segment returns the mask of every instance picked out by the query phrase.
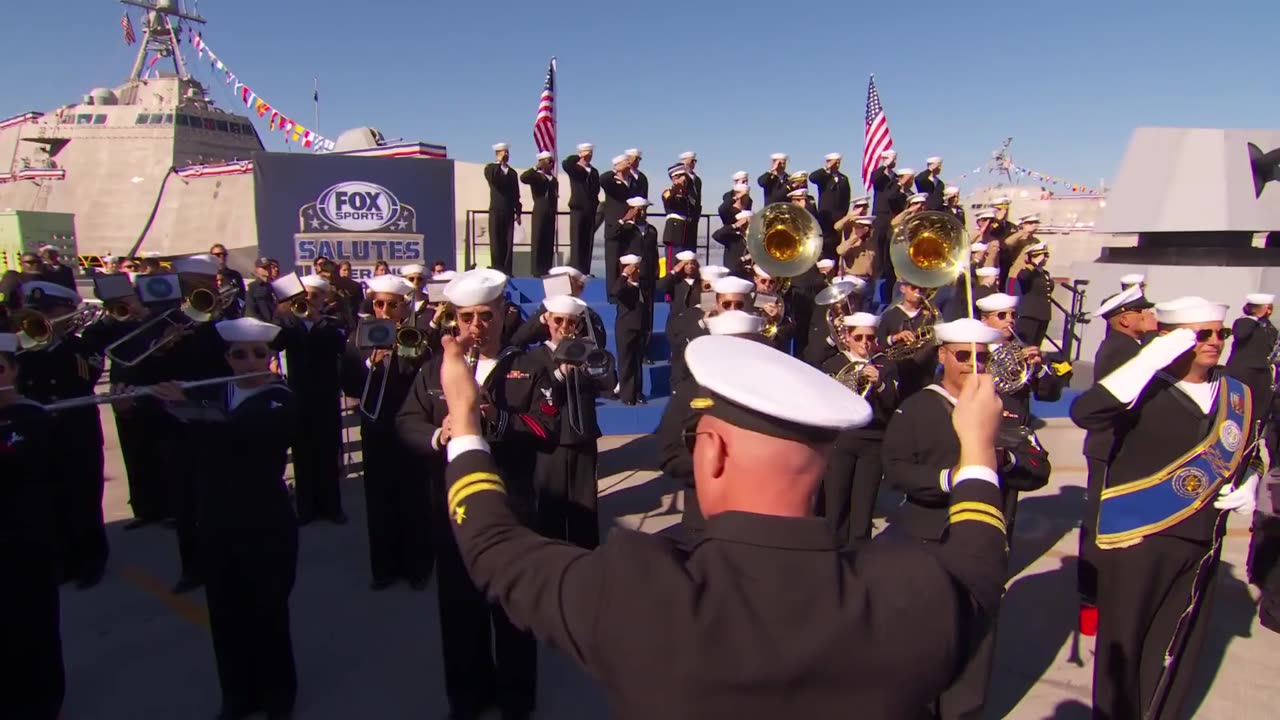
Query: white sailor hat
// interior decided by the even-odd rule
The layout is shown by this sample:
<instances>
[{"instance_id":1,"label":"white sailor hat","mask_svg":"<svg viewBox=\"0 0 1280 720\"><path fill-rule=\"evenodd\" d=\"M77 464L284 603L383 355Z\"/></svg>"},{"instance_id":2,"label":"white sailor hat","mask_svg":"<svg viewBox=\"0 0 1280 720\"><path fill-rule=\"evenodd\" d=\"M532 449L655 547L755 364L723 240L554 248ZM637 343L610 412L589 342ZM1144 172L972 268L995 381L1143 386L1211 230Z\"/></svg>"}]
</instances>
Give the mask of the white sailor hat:
<instances>
[{"instance_id":1,"label":"white sailor hat","mask_svg":"<svg viewBox=\"0 0 1280 720\"><path fill-rule=\"evenodd\" d=\"M788 178L790 182L808 182L808 174L802 171L798 171L790 174Z\"/></svg>"},{"instance_id":2,"label":"white sailor hat","mask_svg":"<svg viewBox=\"0 0 1280 720\"><path fill-rule=\"evenodd\" d=\"M800 197L804 197L808 195L807 189L803 188L799 188L793 190L788 193L788 197L795 198Z\"/></svg>"},{"instance_id":3,"label":"white sailor hat","mask_svg":"<svg viewBox=\"0 0 1280 720\"><path fill-rule=\"evenodd\" d=\"M988 247L986 243L976 242L971 245L971 252L981 252L985 251Z\"/></svg>"},{"instance_id":4,"label":"white sailor hat","mask_svg":"<svg viewBox=\"0 0 1280 720\"><path fill-rule=\"evenodd\" d=\"M1006 206L1010 204L1010 200L1008 196L999 196L994 199L991 204L994 206L999 206L1003 205Z\"/></svg>"},{"instance_id":5,"label":"white sailor hat","mask_svg":"<svg viewBox=\"0 0 1280 720\"><path fill-rule=\"evenodd\" d=\"M630 266L638 264L641 262L640 256L633 254L629 254L619 257L619 263L623 266Z\"/></svg>"},{"instance_id":6,"label":"white sailor hat","mask_svg":"<svg viewBox=\"0 0 1280 720\"><path fill-rule=\"evenodd\" d=\"M611 162L614 166L626 162L630 159L624 155L617 155L612 158Z\"/></svg>"},{"instance_id":7,"label":"white sailor hat","mask_svg":"<svg viewBox=\"0 0 1280 720\"><path fill-rule=\"evenodd\" d=\"M420 264L410 264L399 267L401 276L417 275L421 276L426 274L426 267Z\"/></svg>"},{"instance_id":8,"label":"white sailor hat","mask_svg":"<svg viewBox=\"0 0 1280 720\"><path fill-rule=\"evenodd\" d=\"M0 353L7 353L12 354L17 352L19 346L18 335L10 333L0 333Z\"/></svg>"},{"instance_id":9,"label":"white sailor hat","mask_svg":"<svg viewBox=\"0 0 1280 720\"><path fill-rule=\"evenodd\" d=\"M825 161L836 161L842 159L842 154L837 152L833 153L830 153L824 156Z\"/></svg>"},{"instance_id":10,"label":"white sailor hat","mask_svg":"<svg viewBox=\"0 0 1280 720\"><path fill-rule=\"evenodd\" d=\"M579 270L572 266L556 266L549 269L547 273L549 276L568 275L577 280L582 280L587 277Z\"/></svg>"},{"instance_id":11,"label":"white sailor hat","mask_svg":"<svg viewBox=\"0 0 1280 720\"><path fill-rule=\"evenodd\" d=\"M271 282L272 293L276 299L282 301L305 294L305 287L296 271L291 273L286 274ZM143 298L146 299L146 293L142 292Z\"/></svg>"},{"instance_id":12,"label":"white sailor hat","mask_svg":"<svg viewBox=\"0 0 1280 720\"><path fill-rule=\"evenodd\" d=\"M850 275L843 278L834 284L839 284L844 283L853 285L854 292L861 292L865 290L868 284L867 281L860 277Z\"/></svg>"},{"instance_id":13,"label":"white sailor hat","mask_svg":"<svg viewBox=\"0 0 1280 720\"><path fill-rule=\"evenodd\" d=\"M1224 320L1228 311L1228 304L1213 303L1201 297L1195 296L1186 296L1166 302L1159 303L1154 306L1158 323L1165 325L1182 325L1206 322L1220 322Z\"/></svg>"},{"instance_id":14,"label":"white sailor hat","mask_svg":"<svg viewBox=\"0 0 1280 720\"><path fill-rule=\"evenodd\" d=\"M272 323L265 323L256 318L238 318L233 320L221 320L213 325L220 337L226 342L272 342L280 331L280 326Z\"/></svg>"},{"instance_id":15,"label":"white sailor hat","mask_svg":"<svg viewBox=\"0 0 1280 720\"><path fill-rule=\"evenodd\" d=\"M546 298L543 303L544 308L552 314L579 316L583 314L587 308L587 303L579 298L569 295L554 295Z\"/></svg>"},{"instance_id":16,"label":"white sailor hat","mask_svg":"<svg viewBox=\"0 0 1280 720\"><path fill-rule=\"evenodd\" d=\"M744 183L738 183L733 186L733 191L740 194L746 194L750 192L750 186Z\"/></svg>"},{"instance_id":17,"label":"white sailor hat","mask_svg":"<svg viewBox=\"0 0 1280 720\"><path fill-rule=\"evenodd\" d=\"M708 265L700 268L699 274L701 279L705 281L712 282L721 278L728 276L730 271L727 267L715 265Z\"/></svg>"},{"instance_id":18,"label":"white sailor hat","mask_svg":"<svg viewBox=\"0 0 1280 720\"><path fill-rule=\"evenodd\" d=\"M760 316L742 311L734 310L722 312L714 316L705 319L705 327L711 335L735 335L756 334L760 332L764 321Z\"/></svg>"},{"instance_id":19,"label":"white sailor hat","mask_svg":"<svg viewBox=\"0 0 1280 720\"><path fill-rule=\"evenodd\" d=\"M628 198L627 203L628 207L637 208L646 208L651 204L649 200L643 197L637 197Z\"/></svg>"},{"instance_id":20,"label":"white sailor hat","mask_svg":"<svg viewBox=\"0 0 1280 720\"><path fill-rule=\"evenodd\" d=\"M29 281L21 283L20 289L24 305L36 302L43 297L51 297L61 301L78 305L82 300L79 294L74 290L59 284L45 281Z\"/></svg>"},{"instance_id":21,"label":"white sailor hat","mask_svg":"<svg viewBox=\"0 0 1280 720\"><path fill-rule=\"evenodd\" d=\"M1138 285L1145 282L1145 275L1138 273L1124 275L1119 279L1122 286Z\"/></svg>"},{"instance_id":22,"label":"white sailor hat","mask_svg":"<svg viewBox=\"0 0 1280 720\"><path fill-rule=\"evenodd\" d=\"M831 442L839 431L865 425L871 420L872 410L866 401L820 370L769 345L745 338L716 335L696 338L685 348L685 361L689 371L700 386L700 392L690 400L690 408L747 431L799 442ZM786 378L786 382L761 383L763 377Z\"/></svg>"},{"instance_id":23,"label":"white sailor hat","mask_svg":"<svg viewBox=\"0 0 1280 720\"><path fill-rule=\"evenodd\" d=\"M304 287L322 291L327 291L330 287L330 283L324 278L317 274L311 274L302 277L301 281Z\"/></svg>"},{"instance_id":24,"label":"white sailor hat","mask_svg":"<svg viewBox=\"0 0 1280 720\"><path fill-rule=\"evenodd\" d=\"M895 150L890 149L881 152L880 157L883 159L891 159L896 158L897 154Z\"/></svg>"},{"instance_id":25,"label":"white sailor hat","mask_svg":"<svg viewBox=\"0 0 1280 720\"><path fill-rule=\"evenodd\" d=\"M465 271L460 273L447 283L443 291L445 298L457 308L478 306L488 304L502 296L508 277L500 271L489 268Z\"/></svg>"},{"instance_id":26,"label":"white sailor hat","mask_svg":"<svg viewBox=\"0 0 1280 720\"><path fill-rule=\"evenodd\" d=\"M691 261L696 259L696 253L691 250L685 250L676 253L674 257L677 260L683 262Z\"/></svg>"},{"instance_id":27,"label":"white sailor hat","mask_svg":"<svg viewBox=\"0 0 1280 720\"><path fill-rule=\"evenodd\" d=\"M770 155L770 160L772 161L787 160L789 156L785 153L774 153Z\"/></svg>"},{"instance_id":28,"label":"white sailor hat","mask_svg":"<svg viewBox=\"0 0 1280 720\"><path fill-rule=\"evenodd\" d=\"M536 160L540 161L545 159L549 159L553 157L552 153L548 151L541 151L536 156Z\"/></svg>"},{"instance_id":29,"label":"white sailor hat","mask_svg":"<svg viewBox=\"0 0 1280 720\"><path fill-rule=\"evenodd\" d=\"M944 160L939 156L931 156L926 159L926 165L940 164Z\"/></svg>"},{"instance_id":30,"label":"white sailor hat","mask_svg":"<svg viewBox=\"0 0 1280 720\"><path fill-rule=\"evenodd\" d=\"M400 276L392 274L387 274L370 278L366 283L367 290L371 293L381 293L405 296L414 290L414 286Z\"/></svg>"},{"instance_id":31,"label":"white sailor hat","mask_svg":"<svg viewBox=\"0 0 1280 720\"><path fill-rule=\"evenodd\" d=\"M719 295L743 295L748 294L754 291L755 285L751 281L731 275L727 275L713 281L712 286L712 291Z\"/></svg>"},{"instance_id":32,"label":"white sailor hat","mask_svg":"<svg viewBox=\"0 0 1280 720\"><path fill-rule=\"evenodd\" d=\"M1093 315L1107 319L1129 310L1143 310L1154 306L1145 298L1141 288L1137 285L1133 285L1105 299Z\"/></svg>"},{"instance_id":33,"label":"white sailor hat","mask_svg":"<svg viewBox=\"0 0 1280 720\"><path fill-rule=\"evenodd\" d=\"M940 343L973 343L985 345L1002 341L1004 336L1002 331L990 327L978 320L970 318L962 318L949 322L934 325L934 334Z\"/></svg>"},{"instance_id":34,"label":"white sailor hat","mask_svg":"<svg viewBox=\"0 0 1280 720\"><path fill-rule=\"evenodd\" d=\"M497 152L509 150L509 145L510 144L503 142L492 145L493 151Z\"/></svg>"},{"instance_id":35,"label":"white sailor hat","mask_svg":"<svg viewBox=\"0 0 1280 720\"><path fill-rule=\"evenodd\" d=\"M908 168L903 168L895 170L898 176L912 176L916 174L914 169Z\"/></svg>"},{"instance_id":36,"label":"white sailor hat","mask_svg":"<svg viewBox=\"0 0 1280 720\"><path fill-rule=\"evenodd\" d=\"M952 185L944 188L944 197L946 196L959 195L959 187Z\"/></svg>"},{"instance_id":37,"label":"white sailor hat","mask_svg":"<svg viewBox=\"0 0 1280 720\"><path fill-rule=\"evenodd\" d=\"M581 153L593 151L594 145L590 143L581 143L576 146L577 152Z\"/></svg>"},{"instance_id":38,"label":"white sailor hat","mask_svg":"<svg viewBox=\"0 0 1280 720\"><path fill-rule=\"evenodd\" d=\"M1029 246L1025 251L1025 255L1041 254L1049 253L1049 249L1046 243L1041 242Z\"/></svg>"},{"instance_id":39,"label":"white sailor hat","mask_svg":"<svg viewBox=\"0 0 1280 720\"><path fill-rule=\"evenodd\" d=\"M821 258L816 263L816 267L820 270L829 270L835 266L835 261L830 258Z\"/></svg>"},{"instance_id":40,"label":"white sailor hat","mask_svg":"<svg viewBox=\"0 0 1280 720\"><path fill-rule=\"evenodd\" d=\"M161 256L161 253L158 251L144 251L140 254L142 258L157 258Z\"/></svg>"},{"instance_id":41,"label":"white sailor hat","mask_svg":"<svg viewBox=\"0 0 1280 720\"><path fill-rule=\"evenodd\" d=\"M909 197L908 204L917 204L926 202L928 198L928 194L924 193L916 193Z\"/></svg>"},{"instance_id":42,"label":"white sailor hat","mask_svg":"<svg viewBox=\"0 0 1280 720\"><path fill-rule=\"evenodd\" d=\"M848 328L863 327L878 327L880 319L878 316L867 312L858 312L842 317L841 322L843 326Z\"/></svg>"},{"instance_id":43,"label":"white sailor hat","mask_svg":"<svg viewBox=\"0 0 1280 720\"><path fill-rule=\"evenodd\" d=\"M976 220L990 219L994 219L996 214L994 209L988 208L979 211L975 216Z\"/></svg>"},{"instance_id":44,"label":"white sailor hat","mask_svg":"<svg viewBox=\"0 0 1280 720\"><path fill-rule=\"evenodd\" d=\"M735 216L735 220L740 221L745 219L748 220L754 216L753 210L745 209L738 212Z\"/></svg>"},{"instance_id":45,"label":"white sailor hat","mask_svg":"<svg viewBox=\"0 0 1280 720\"><path fill-rule=\"evenodd\" d=\"M1035 213L1025 215L1019 218L1018 223L1020 224L1039 223L1040 219L1039 215Z\"/></svg>"},{"instance_id":46,"label":"white sailor hat","mask_svg":"<svg viewBox=\"0 0 1280 720\"><path fill-rule=\"evenodd\" d=\"M860 216L855 218L853 222L855 225L870 226L874 225L875 220L875 216Z\"/></svg>"},{"instance_id":47,"label":"white sailor hat","mask_svg":"<svg viewBox=\"0 0 1280 720\"><path fill-rule=\"evenodd\" d=\"M870 206L870 196L861 196L861 197L854 199L851 205L855 207L860 206Z\"/></svg>"},{"instance_id":48,"label":"white sailor hat","mask_svg":"<svg viewBox=\"0 0 1280 720\"><path fill-rule=\"evenodd\" d=\"M683 175L687 176L688 172L686 167L682 164L677 164L668 168L668 173L669 177L674 179L675 177Z\"/></svg>"},{"instance_id":49,"label":"white sailor hat","mask_svg":"<svg viewBox=\"0 0 1280 720\"><path fill-rule=\"evenodd\" d=\"M458 272L453 270L446 270L434 275L431 279L434 281L449 281L458 276Z\"/></svg>"},{"instance_id":50,"label":"white sailor hat","mask_svg":"<svg viewBox=\"0 0 1280 720\"><path fill-rule=\"evenodd\" d=\"M1011 310L1017 307L1020 298L1004 293L993 293L977 300L975 303L977 309L984 313L998 312Z\"/></svg>"},{"instance_id":51,"label":"white sailor hat","mask_svg":"<svg viewBox=\"0 0 1280 720\"><path fill-rule=\"evenodd\" d=\"M1270 305L1274 304L1275 296L1274 294L1261 293L1255 293L1245 296L1246 303L1253 305Z\"/></svg>"},{"instance_id":52,"label":"white sailor hat","mask_svg":"<svg viewBox=\"0 0 1280 720\"><path fill-rule=\"evenodd\" d=\"M753 268L753 273L758 277L767 280L773 278L770 274L758 265L754 265Z\"/></svg>"},{"instance_id":53,"label":"white sailor hat","mask_svg":"<svg viewBox=\"0 0 1280 720\"><path fill-rule=\"evenodd\" d=\"M215 328L221 338L228 343L250 342L255 343L269 343L274 340L281 328L277 325L265 322L255 318L244 317L236 319L219 321L215 324Z\"/></svg>"},{"instance_id":54,"label":"white sailor hat","mask_svg":"<svg viewBox=\"0 0 1280 720\"><path fill-rule=\"evenodd\" d=\"M635 148L629 148L623 154L629 157L642 158L642 153L639 149Z\"/></svg>"},{"instance_id":55,"label":"white sailor hat","mask_svg":"<svg viewBox=\"0 0 1280 720\"><path fill-rule=\"evenodd\" d=\"M679 160L685 160L696 159L697 157L696 153L691 151L682 152L679 156Z\"/></svg>"},{"instance_id":56,"label":"white sailor hat","mask_svg":"<svg viewBox=\"0 0 1280 720\"><path fill-rule=\"evenodd\" d=\"M997 277L1000 271L999 268L992 266L984 266L976 269L975 271L975 275L980 278Z\"/></svg>"},{"instance_id":57,"label":"white sailor hat","mask_svg":"<svg viewBox=\"0 0 1280 720\"><path fill-rule=\"evenodd\" d=\"M174 272L208 275L212 276L217 274L219 270L219 264L213 256L206 254L198 254L174 260L173 265Z\"/></svg>"},{"instance_id":58,"label":"white sailor hat","mask_svg":"<svg viewBox=\"0 0 1280 720\"><path fill-rule=\"evenodd\" d=\"M736 182L742 180L740 181L744 181L749 178L749 174L745 171L736 171L731 177L732 180Z\"/></svg>"}]
</instances>

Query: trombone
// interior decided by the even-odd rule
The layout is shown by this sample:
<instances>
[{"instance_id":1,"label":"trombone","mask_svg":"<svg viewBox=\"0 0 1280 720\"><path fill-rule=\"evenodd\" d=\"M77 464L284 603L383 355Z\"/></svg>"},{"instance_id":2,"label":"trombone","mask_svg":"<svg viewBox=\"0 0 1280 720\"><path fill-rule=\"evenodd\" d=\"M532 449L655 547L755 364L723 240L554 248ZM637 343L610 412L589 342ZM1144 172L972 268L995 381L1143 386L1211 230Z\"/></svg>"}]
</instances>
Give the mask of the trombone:
<instances>
[{"instance_id":1,"label":"trombone","mask_svg":"<svg viewBox=\"0 0 1280 720\"><path fill-rule=\"evenodd\" d=\"M373 378L376 367L370 366L361 395L359 407L362 413L371 420L376 420L380 415L381 408L389 380L392 364L396 356L415 360L423 355L427 346L427 335L415 327L406 325L399 328L395 331L393 352L379 366L384 367L384 372L378 389L376 403L370 411L366 409L372 387ZM390 324L390 320L370 320L366 322L381 324Z\"/></svg>"},{"instance_id":2,"label":"trombone","mask_svg":"<svg viewBox=\"0 0 1280 720\"><path fill-rule=\"evenodd\" d=\"M158 351L170 346L182 333L163 334L169 328L162 323L184 330L196 324L209 322L234 301L236 288L231 285L217 291L202 287L194 290L183 299L179 307L166 310L106 347L105 353L113 363L126 367L135 366ZM161 336L150 341L145 349L131 357L122 355L119 349L155 332L158 327L161 331Z\"/></svg>"}]
</instances>

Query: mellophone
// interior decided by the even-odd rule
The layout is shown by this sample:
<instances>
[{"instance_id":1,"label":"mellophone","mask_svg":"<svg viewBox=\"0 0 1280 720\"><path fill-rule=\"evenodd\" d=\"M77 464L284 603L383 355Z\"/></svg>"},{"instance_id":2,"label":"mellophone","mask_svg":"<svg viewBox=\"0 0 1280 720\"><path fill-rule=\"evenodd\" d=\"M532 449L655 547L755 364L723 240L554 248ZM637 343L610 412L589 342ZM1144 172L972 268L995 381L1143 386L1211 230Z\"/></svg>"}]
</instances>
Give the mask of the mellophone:
<instances>
[{"instance_id":1,"label":"mellophone","mask_svg":"<svg viewBox=\"0 0 1280 720\"><path fill-rule=\"evenodd\" d=\"M44 405L45 410L51 412L106 404L148 396L152 394L151 386L140 386L121 392L112 392L75 398ZM177 384L184 390L227 383L247 379L275 375L275 373L268 371L185 382Z\"/></svg>"}]
</instances>

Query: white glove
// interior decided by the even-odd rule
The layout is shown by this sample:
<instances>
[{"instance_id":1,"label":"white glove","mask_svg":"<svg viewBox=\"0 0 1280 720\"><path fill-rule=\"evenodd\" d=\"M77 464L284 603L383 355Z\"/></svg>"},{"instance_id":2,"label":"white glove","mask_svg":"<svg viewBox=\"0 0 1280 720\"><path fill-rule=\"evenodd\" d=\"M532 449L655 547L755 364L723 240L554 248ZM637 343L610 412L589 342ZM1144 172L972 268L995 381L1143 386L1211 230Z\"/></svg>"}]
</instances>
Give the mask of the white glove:
<instances>
[{"instance_id":1,"label":"white glove","mask_svg":"<svg viewBox=\"0 0 1280 720\"><path fill-rule=\"evenodd\" d=\"M1133 358L1098 382L1121 402L1127 404L1132 403L1155 374L1173 362L1184 353L1195 346L1195 332L1187 328L1178 328L1151 341Z\"/></svg>"},{"instance_id":2,"label":"white glove","mask_svg":"<svg viewBox=\"0 0 1280 720\"><path fill-rule=\"evenodd\" d=\"M1229 510L1239 514L1252 514L1256 507L1256 499L1257 487L1260 481L1260 475L1254 472L1250 472L1245 481L1234 489L1226 483L1219 491L1218 498L1214 503L1215 508L1221 510Z\"/></svg>"}]
</instances>

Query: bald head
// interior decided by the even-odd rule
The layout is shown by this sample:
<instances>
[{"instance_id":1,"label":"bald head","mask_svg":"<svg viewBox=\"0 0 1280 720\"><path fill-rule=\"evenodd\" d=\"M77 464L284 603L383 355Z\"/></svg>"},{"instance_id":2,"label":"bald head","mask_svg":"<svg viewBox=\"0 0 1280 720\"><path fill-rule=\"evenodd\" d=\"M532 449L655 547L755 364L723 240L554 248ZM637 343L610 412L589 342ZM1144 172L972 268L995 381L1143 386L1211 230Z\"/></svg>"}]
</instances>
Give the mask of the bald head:
<instances>
[{"instance_id":1,"label":"bald head","mask_svg":"<svg viewBox=\"0 0 1280 720\"><path fill-rule=\"evenodd\" d=\"M777 516L800 517L813 515L813 500L826 467L829 444L808 444L743 429L716 417L705 415L698 421L696 444L692 453L696 492L701 510L707 518L723 512L735 511Z\"/></svg>"}]
</instances>

